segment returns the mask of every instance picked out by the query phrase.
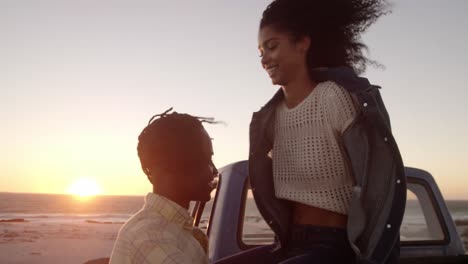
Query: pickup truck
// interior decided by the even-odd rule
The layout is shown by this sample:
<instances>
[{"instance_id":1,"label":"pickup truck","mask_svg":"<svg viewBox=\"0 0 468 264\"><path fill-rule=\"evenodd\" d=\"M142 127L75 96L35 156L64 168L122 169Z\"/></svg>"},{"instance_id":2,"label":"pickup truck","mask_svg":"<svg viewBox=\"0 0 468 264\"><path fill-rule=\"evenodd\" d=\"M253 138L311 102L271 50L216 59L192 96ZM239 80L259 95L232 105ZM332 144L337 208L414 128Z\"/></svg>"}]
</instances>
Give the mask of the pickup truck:
<instances>
[{"instance_id":1,"label":"pickup truck","mask_svg":"<svg viewBox=\"0 0 468 264\"><path fill-rule=\"evenodd\" d=\"M209 258L211 263L231 255L256 246L273 243L275 234L263 220L254 202L248 181L248 161L240 161L220 168L220 176L214 197L209 203L192 203L190 210L194 219L194 224L207 231L209 239ZM468 264L468 257L445 202L434 179L428 172L414 168L405 168L405 173L407 177L407 200L405 213L400 231L401 245L401 264L407 264ZM109 258L90 260L84 264L101 264L108 263Z\"/></svg>"},{"instance_id":2,"label":"pickup truck","mask_svg":"<svg viewBox=\"0 0 468 264\"><path fill-rule=\"evenodd\" d=\"M191 208L194 219L194 224L205 229L209 237L210 250L209 259L213 262L228 256L256 246L273 243L274 235L268 225L264 222L257 209L250 190L248 180L248 161L240 161L223 167L219 170L221 175L215 192L214 199L207 203L195 203ZM458 234L454 223L442 196L432 176L428 172L414 168L405 168L407 179L407 194L408 199L401 229L401 263L406 264L422 263L426 264L439 263L468 263L468 256L465 252L463 243Z\"/></svg>"}]
</instances>

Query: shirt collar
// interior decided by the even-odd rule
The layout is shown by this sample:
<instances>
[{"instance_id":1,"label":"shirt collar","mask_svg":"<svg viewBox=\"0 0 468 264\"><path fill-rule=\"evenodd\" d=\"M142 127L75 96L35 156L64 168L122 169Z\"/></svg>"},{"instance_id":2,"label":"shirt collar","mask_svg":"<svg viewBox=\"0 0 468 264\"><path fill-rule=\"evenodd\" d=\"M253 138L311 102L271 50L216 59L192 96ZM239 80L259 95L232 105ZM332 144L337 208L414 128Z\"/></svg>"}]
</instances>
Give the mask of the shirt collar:
<instances>
[{"instance_id":1,"label":"shirt collar","mask_svg":"<svg viewBox=\"0 0 468 264\"><path fill-rule=\"evenodd\" d=\"M178 204L163 196L153 193L148 193L145 199L144 209L150 211L159 213L161 215L170 222L182 225L185 227L192 227L193 219L190 215L187 209L184 208Z\"/></svg>"}]
</instances>

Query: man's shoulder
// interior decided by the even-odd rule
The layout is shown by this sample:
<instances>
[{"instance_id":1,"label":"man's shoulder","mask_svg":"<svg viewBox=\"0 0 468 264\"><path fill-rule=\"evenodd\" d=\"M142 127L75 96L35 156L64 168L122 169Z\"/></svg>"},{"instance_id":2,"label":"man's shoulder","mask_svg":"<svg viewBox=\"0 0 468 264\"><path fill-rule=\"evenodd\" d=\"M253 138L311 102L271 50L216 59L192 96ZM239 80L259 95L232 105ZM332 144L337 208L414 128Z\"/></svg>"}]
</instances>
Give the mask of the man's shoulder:
<instances>
[{"instance_id":1,"label":"man's shoulder","mask_svg":"<svg viewBox=\"0 0 468 264\"><path fill-rule=\"evenodd\" d=\"M125 237L132 240L137 239L143 239L146 237L150 237L154 238L161 237L158 234L166 232L168 227L172 224L165 218L161 215L153 212L140 211L130 218L122 227L119 232L119 237Z\"/></svg>"}]
</instances>

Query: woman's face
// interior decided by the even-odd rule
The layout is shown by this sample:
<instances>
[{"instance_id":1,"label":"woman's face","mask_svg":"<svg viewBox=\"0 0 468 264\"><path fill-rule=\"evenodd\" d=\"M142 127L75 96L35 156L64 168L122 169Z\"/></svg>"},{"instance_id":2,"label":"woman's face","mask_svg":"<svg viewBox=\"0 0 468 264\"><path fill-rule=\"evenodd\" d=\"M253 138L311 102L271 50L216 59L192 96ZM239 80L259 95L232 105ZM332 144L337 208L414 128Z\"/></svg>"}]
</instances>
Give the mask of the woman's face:
<instances>
[{"instance_id":1,"label":"woman's face","mask_svg":"<svg viewBox=\"0 0 468 264\"><path fill-rule=\"evenodd\" d=\"M298 74L307 73L306 58L307 49L310 47L310 39L306 37L295 40L290 34L276 30L271 26L265 26L259 29L258 46L260 53L262 67L266 70L271 79L273 84L278 85L286 86L297 77Z\"/></svg>"}]
</instances>

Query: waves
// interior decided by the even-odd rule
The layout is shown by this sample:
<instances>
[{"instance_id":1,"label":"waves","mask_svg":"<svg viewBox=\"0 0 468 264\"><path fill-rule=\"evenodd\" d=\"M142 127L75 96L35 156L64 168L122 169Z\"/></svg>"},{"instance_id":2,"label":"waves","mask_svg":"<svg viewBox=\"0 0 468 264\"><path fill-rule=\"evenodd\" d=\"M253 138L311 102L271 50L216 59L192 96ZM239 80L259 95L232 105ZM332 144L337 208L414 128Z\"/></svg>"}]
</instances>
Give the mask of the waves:
<instances>
[{"instance_id":1,"label":"waves","mask_svg":"<svg viewBox=\"0 0 468 264\"><path fill-rule=\"evenodd\" d=\"M7 220L20 219L31 222L65 223L108 224L116 224L125 222L135 213L142 208L144 199L138 196L109 196L95 197L94 199L86 201L77 201L70 196L64 195L26 194L0 193L0 220ZM468 201L446 201L453 219L458 226L468 226ZM254 204L252 198L248 198L244 221L250 226L257 229L262 230L267 227ZM422 213L411 200L408 205L405 217L405 223L409 228L417 227L426 222ZM211 204L206 204L201 223L202 227L207 227Z\"/></svg>"},{"instance_id":2,"label":"waves","mask_svg":"<svg viewBox=\"0 0 468 264\"><path fill-rule=\"evenodd\" d=\"M82 222L93 224L122 224L130 218L133 214L28 214L6 213L0 213L0 222L32 222L55 223L84 223Z\"/></svg>"}]
</instances>

